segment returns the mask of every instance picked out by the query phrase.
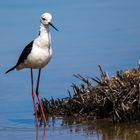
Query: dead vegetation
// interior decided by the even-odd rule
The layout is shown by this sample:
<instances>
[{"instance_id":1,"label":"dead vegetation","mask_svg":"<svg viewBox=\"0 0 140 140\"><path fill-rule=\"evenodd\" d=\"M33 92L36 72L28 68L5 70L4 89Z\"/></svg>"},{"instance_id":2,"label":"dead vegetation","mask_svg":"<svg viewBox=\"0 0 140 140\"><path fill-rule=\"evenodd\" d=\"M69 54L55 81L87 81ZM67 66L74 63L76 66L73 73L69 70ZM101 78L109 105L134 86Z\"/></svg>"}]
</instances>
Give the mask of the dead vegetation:
<instances>
[{"instance_id":1,"label":"dead vegetation","mask_svg":"<svg viewBox=\"0 0 140 140\"><path fill-rule=\"evenodd\" d=\"M43 105L44 111L46 114L46 116L57 117L55 116L70 117L78 117L86 119L108 118L110 118L115 122L124 122L139 121L140 119L140 70L139 68L131 69L132 70L117 71L115 76L112 76L112 78L109 78L108 74L102 70L101 66L99 64L100 77L84 77L79 74L74 75L74 76L82 81L80 85L72 84L72 94L69 90L69 97L61 99L55 99L47 100L46 98L42 99L42 103ZM40 114L40 108L38 104L38 114ZM97 83L95 86L92 84L96 82Z\"/></svg>"}]
</instances>

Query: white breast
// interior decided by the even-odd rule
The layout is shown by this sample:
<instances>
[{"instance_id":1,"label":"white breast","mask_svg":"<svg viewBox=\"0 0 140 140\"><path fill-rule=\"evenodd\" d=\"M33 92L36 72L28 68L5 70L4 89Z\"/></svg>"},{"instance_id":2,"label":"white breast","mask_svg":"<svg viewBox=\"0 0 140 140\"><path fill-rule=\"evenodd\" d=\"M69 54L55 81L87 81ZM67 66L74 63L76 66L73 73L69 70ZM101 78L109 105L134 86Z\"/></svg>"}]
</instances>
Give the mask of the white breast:
<instances>
[{"instance_id":1,"label":"white breast","mask_svg":"<svg viewBox=\"0 0 140 140\"><path fill-rule=\"evenodd\" d=\"M31 68L41 68L48 64L48 63L50 60L52 56L52 51L51 47L49 48L45 48L33 47L33 48L29 56L28 56L26 61L24 62L26 67Z\"/></svg>"},{"instance_id":2,"label":"white breast","mask_svg":"<svg viewBox=\"0 0 140 140\"><path fill-rule=\"evenodd\" d=\"M48 64L48 63L50 60L52 56L52 50L50 46L51 44L51 40L49 32L41 32L41 34L34 40L34 44L31 52L29 56L28 55L26 62L25 60L25 65L28 67L37 68L41 68Z\"/></svg>"}]
</instances>

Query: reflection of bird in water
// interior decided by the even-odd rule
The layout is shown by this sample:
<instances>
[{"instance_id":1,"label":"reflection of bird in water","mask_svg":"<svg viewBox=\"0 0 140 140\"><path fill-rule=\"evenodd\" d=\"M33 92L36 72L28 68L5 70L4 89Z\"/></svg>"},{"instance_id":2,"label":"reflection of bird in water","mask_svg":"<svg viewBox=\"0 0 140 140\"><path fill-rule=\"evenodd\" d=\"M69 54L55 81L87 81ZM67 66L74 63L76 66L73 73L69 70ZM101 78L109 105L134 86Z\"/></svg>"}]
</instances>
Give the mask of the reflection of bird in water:
<instances>
[{"instance_id":1,"label":"reflection of bird in water","mask_svg":"<svg viewBox=\"0 0 140 140\"><path fill-rule=\"evenodd\" d=\"M42 128L44 129L39 129L43 131L42 134L42 140L46 140L46 127ZM39 136L39 130L37 125L35 130L36 134L36 140L40 140L39 139L40 134Z\"/></svg>"},{"instance_id":2,"label":"reflection of bird in water","mask_svg":"<svg viewBox=\"0 0 140 140\"><path fill-rule=\"evenodd\" d=\"M45 125L46 125L46 119L41 102L38 89L39 89L39 85L41 70L44 66L48 64L52 56L51 40L51 36L49 30L49 25L53 27L54 29L58 31L56 27L51 23L52 17L53 16L49 13L45 13L41 15L40 22L41 22L39 36L28 44L24 49L21 54L15 66L14 66L7 71L5 72L7 73L15 69L18 70L20 70L24 68L30 68L31 72L31 77L32 91L32 95L34 107L35 117L36 117L36 121L38 124L38 119L36 105L34 92L33 83L33 70L31 69L39 69L37 82L36 89L36 94L41 110L43 120Z\"/></svg>"}]
</instances>

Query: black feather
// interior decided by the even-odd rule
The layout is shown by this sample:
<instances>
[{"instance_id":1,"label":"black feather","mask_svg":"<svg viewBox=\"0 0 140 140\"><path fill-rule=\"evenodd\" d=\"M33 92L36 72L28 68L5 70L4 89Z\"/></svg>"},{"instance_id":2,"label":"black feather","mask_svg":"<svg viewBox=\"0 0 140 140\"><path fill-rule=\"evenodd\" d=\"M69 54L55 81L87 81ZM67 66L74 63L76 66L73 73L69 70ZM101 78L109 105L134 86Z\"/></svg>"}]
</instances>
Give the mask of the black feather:
<instances>
[{"instance_id":1,"label":"black feather","mask_svg":"<svg viewBox=\"0 0 140 140\"><path fill-rule=\"evenodd\" d=\"M23 50L17 62L17 64L5 72L5 74L6 74L11 71L15 69L17 67L22 63L25 61L23 60L27 60L26 59L30 53L32 49L33 45L33 41L31 41Z\"/></svg>"},{"instance_id":2,"label":"black feather","mask_svg":"<svg viewBox=\"0 0 140 140\"><path fill-rule=\"evenodd\" d=\"M15 69L17 67L15 66L11 68L4 73L6 74L11 71Z\"/></svg>"}]
</instances>

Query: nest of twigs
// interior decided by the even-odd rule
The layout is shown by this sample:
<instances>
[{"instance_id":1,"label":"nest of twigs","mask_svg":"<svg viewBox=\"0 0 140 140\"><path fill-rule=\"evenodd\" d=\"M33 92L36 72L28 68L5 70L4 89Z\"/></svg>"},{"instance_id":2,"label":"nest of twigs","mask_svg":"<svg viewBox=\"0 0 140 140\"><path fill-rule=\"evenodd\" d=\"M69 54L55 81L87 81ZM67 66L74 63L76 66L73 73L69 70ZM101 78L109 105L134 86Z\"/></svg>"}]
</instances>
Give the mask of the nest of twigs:
<instances>
[{"instance_id":1,"label":"nest of twigs","mask_svg":"<svg viewBox=\"0 0 140 140\"><path fill-rule=\"evenodd\" d=\"M140 69L136 68L131 70L117 71L115 76L114 76L110 79L107 73L102 70L101 66L99 66L100 74L100 78L98 77L92 78L94 77L84 77L79 74L74 75L75 77L80 79L82 82L80 85L72 84L73 94L72 96L70 91L69 93L69 97L61 99L55 99L47 100L46 98L42 99L43 108L46 115L46 116L50 116L54 117L58 116L67 117L79 117L89 119L106 118L110 118L115 122L122 122L139 121L140 119ZM38 112L40 115L40 108L38 105ZM93 82L95 85L94 87ZM96 81L97 84L95 84Z\"/></svg>"}]
</instances>

